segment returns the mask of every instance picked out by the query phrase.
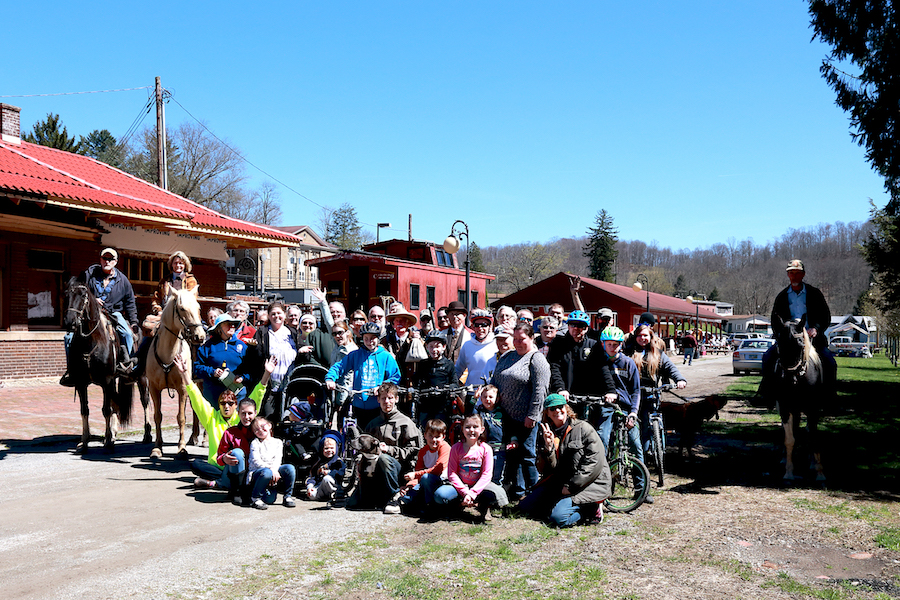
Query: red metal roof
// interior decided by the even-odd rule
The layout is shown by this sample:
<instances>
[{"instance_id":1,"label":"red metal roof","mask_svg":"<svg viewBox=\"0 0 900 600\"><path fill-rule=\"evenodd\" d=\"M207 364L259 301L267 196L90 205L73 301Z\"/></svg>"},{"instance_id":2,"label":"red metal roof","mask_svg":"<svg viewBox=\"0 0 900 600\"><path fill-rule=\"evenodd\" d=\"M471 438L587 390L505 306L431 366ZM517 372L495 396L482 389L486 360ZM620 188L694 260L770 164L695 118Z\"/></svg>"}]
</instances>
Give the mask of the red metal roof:
<instances>
[{"instance_id":1,"label":"red metal roof","mask_svg":"<svg viewBox=\"0 0 900 600\"><path fill-rule=\"evenodd\" d=\"M494 308L504 304L513 305L527 304L536 305L560 302L567 311L574 310L569 291L569 276L575 276L567 273L561 272L557 274L491 303ZM580 294L584 304L592 311L598 310L601 305L602 296L599 292L615 296L637 307L646 307L648 293L644 290L636 292L630 287L585 277L581 277L582 287ZM661 294L650 292L650 310L654 313L663 313L693 317L699 313L699 318L719 320L724 318L720 315L700 306L698 311L697 306L685 300Z\"/></svg>"},{"instance_id":2,"label":"red metal roof","mask_svg":"<svg viewBox=\"0 0 900 600\"><path fill-rule=\"evenodd\" d=\"M17 144L0 142L0 191L27 199L55 201L86 210L132 218L137 222L148 221L185 232L239 239L243 236L276 245L299 243L299 239L290 234L273 228L244 221L223 215L89 157L24 142Z\"/></svg>"}]
</instances>

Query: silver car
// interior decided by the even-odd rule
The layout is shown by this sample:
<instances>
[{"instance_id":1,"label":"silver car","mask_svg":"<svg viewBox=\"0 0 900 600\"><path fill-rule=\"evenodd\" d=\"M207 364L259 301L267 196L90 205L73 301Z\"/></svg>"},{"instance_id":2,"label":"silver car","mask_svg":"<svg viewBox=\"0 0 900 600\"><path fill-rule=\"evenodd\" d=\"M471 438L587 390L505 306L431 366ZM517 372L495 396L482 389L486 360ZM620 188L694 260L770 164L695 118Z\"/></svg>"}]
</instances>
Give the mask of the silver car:
<instances>
[{"instance_id":1,"label":"silver car","mask_svg":"<svg viewBox=\"0 0 900 600\"><path fill-rule=\"evenodd\" d=\"M749 339L741 342L737 349L733 352L733 370L735 375L740 374L742 370L750 373L754 371L761 371L763 355L775 342L771 339Z\"/></svg>"}]
</instances>

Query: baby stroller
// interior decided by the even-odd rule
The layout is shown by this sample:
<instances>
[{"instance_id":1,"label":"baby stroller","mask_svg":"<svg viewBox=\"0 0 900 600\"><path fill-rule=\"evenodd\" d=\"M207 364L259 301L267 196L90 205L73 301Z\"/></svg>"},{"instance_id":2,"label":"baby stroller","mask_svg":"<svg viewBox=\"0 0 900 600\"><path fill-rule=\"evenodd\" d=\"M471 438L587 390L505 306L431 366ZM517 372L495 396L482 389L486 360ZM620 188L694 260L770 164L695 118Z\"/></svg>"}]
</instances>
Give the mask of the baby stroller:
<instances>
[{"instance_id":1,"label":"baby stroller","mask_svg":"<svg viewBox=\"0 0 900 600\"><path fill-rule=\"evenodd\" d=\"M327 371L324 367L316 364L299 365L289 372L280 391L280 398L275 402L276 415L285 415L275 426L275 435L285 443L284 461L294 465L297 471L297 481L302 482L317 459L318 442L329 427L332 412L324 383L324 378Z\"/></svg>"}]
</instances>

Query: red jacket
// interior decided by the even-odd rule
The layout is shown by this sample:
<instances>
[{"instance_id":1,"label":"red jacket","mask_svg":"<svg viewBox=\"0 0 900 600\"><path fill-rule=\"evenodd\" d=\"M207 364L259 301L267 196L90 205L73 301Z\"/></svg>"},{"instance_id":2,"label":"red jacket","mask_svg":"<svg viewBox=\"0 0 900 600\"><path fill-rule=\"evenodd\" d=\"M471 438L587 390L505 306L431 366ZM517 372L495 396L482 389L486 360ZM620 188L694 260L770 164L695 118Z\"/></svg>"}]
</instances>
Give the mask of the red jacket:
<instances>
[{"instance_id":1,"label":"red jacket","mask_svg":"<svg viewBox=\"0 0 900 600\"><path fill-rule=\"evenodd\" d=\"M250 446L253 436L251 427L240 424L229 428L223 433L218 446L216 460L220 466L225 466L223 456L235 448L240 448L244 454L245 460L249 458Z\"/></svg>"}]
</instances>

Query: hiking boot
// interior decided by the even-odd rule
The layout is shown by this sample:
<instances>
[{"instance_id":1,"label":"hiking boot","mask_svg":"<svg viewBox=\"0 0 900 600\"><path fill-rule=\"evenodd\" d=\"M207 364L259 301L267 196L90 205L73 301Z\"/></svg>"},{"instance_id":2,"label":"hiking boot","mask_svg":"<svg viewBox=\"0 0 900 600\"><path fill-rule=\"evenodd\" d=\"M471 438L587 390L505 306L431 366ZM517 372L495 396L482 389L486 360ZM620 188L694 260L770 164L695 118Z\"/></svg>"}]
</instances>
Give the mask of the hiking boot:
<instances>
[{"instance_id":1,"label":"hiking boot","mask_svg":"<svg viewBox=\"0 0 900 600\"><path fill-rule=\"evenodd\" d=\"M116 376L125 379L133 379L133 364L130 360L128 361L124 361L116 365Z\"/></svg>"},{"instance_id":2,"label":"hiking boot","mask_svg":"<svg viewBox=\"0 0 900 600\"><path fill-rule=\"evenodd\" d=\"M76 383L73 376L67 371L66 371L59 381L59 385L67 387L76 387Z\"/></svg>"},{"instance_id":3,"label":"hiking boot","mask_svg":"<svg viewBox=\"0 0 900 600\"><path fill-rule=\"evenodd\" d=\"M267 504L260 499L254 499L251 501L251 505L254 509L263 510L267 510L268 506Z\"/></svg>"},{"instance_id":4,"label":"hiking boot","mask_svg":"<svg viewBox=\"0 0 900 600\"><path fill-rule=\"evenodd\" d=\"M244 504L240 495L235 495L235 496L231 498L231 503L236 506L244 506Z\"/></svg>"},{"instance_id":5,"label":"hiking boot","mask_svg":"<svg viewBox=\"0 0 900 600\"><path fill-rule=\"evenodd\" d=\"M291 496L289 495L285 495L283 499L283 506L289 508L294 508L296 505L295 499Z\"/></svg>"}]
</instances>

